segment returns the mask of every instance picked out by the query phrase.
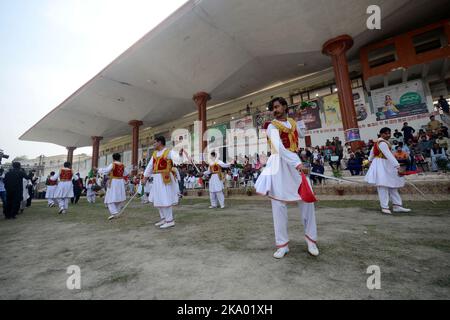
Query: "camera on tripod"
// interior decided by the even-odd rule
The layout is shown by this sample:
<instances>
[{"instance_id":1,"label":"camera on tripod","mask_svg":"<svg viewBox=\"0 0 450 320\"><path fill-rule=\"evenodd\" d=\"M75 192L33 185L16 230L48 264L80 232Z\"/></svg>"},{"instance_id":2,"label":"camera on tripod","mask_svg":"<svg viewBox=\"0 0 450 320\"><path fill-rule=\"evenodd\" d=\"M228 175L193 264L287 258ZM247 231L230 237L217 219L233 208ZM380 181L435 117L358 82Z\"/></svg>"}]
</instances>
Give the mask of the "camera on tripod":
<instances>
[{"instance_id":1,"label":"camera on tripod","mask_svg":"<svg viewBox=\"0 0 450 320\"><path fill-rule=\"evenodd\" d=\"M2 163L2 159L9 159L9 155L4 154L3 150L1 148L0 151L0 164Z\"/></svg>"}]
</instances>

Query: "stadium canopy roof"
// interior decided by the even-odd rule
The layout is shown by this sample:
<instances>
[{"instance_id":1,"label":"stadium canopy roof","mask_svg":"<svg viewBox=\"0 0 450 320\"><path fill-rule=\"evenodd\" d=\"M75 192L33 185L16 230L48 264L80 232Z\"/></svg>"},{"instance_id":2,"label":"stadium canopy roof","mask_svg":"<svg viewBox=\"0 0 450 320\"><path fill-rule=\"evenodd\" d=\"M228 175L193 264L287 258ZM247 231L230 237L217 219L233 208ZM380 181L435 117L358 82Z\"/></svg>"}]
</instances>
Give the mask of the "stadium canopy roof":
<instances>
[{"instance_id":1,"label":"stadium canopy roof","mask_svg":"<svg viewBox=\"0 0 450 320\"><path fill-rule=\"evenodd\" d=\"M115 60L21 136L21 140L48 142L63 146L83 147L92 145L91 136L103 136L106 140L129 134L132 128L127 124L131 120L143 120L146 127L153 127L179 118L197 110L192 98L194 93L204 91L211 94L210 106L232 100L274 84L322 70L331 66L331 59L321 53L323 44L330 39L343 34L353 36L355 44L348 54L349 60L358 59L360 47L446 17L450 9L448 0L269 0L190 0ZM381 30L368 30L366 26L368 6L376 3L381 7L382 21Z\"/></svg>"}]
</instances>

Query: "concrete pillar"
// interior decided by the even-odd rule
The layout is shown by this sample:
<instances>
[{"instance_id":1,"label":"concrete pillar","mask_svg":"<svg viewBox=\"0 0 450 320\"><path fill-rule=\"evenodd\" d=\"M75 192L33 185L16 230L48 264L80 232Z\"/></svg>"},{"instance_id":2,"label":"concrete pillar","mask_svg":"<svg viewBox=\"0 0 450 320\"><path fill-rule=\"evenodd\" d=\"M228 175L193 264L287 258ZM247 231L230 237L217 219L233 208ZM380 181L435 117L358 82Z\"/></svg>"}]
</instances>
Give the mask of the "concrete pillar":
<instances>
[{"instance_id":1,"label":"concrete pillar","mask_svg":"<svg viewBox=\"0 0 450 320\"><path fill-rule=\"evenodd\" d=\"M138 158L139 138L139 129L143 124L143 122L138 120L133 120L129 122L129 125L132 126L132 168L133 166L132 174L135 175L137 174L138 166Z\"/></svg>"},{"instance_id":2,"label":"concrete pillar","mask_svg":"<svg viewBox=\"0 0 450 320\"><path fill-rule=\"evenodd\" d=\"M195 94L194 93L193 99L198 109L198 120L201 121L201 136L199 137L200 145L200 152L202 153L205 149L207 145L207 141L202 140L205 132L206 132L207 128L207 116L206 111L207 103L211 98L211 97L208 93L204 92L199 92Z\"/></svg>"},{"instance_id":3,"label":"concrete pillar","mask_svg":"<svg viewBox=\"0 0 450 320\"><path fill-rule=\"evenodd\" d=\"M92 168L98 168L99 156L99 150L100 142L103 138L104 137L94 136L92 138L93 145L92 143L93 150L92 153Z\"/></svg>"},{"instance_id":4,"label":"concrete pillar","mask_svg":"<svg viewBox=\"0 0 450 320\"><path fill-rule=\"evenodd\" d=\"M66 148L68 151L67 158L67 162L70 162L73 166L73 158L74 150L77 148L75 147L66 147Z\"/></svg>"},{"instance_id":5,"label":"concrete pillar","mask_svg":"<svg viewBox=\"0 0 450 320\"><path fill-rule=\"evenodd\" d=\"M353 97L346 53L353 45L353 39L347 35L342 35L329 40L323 45L322 53L331 57L335 75L336 85L338 89L338 93L345 137L345 141L349 143L349 139L353 150L360 148L361 144L356 112Z\"/></svg>"}]
</instances>

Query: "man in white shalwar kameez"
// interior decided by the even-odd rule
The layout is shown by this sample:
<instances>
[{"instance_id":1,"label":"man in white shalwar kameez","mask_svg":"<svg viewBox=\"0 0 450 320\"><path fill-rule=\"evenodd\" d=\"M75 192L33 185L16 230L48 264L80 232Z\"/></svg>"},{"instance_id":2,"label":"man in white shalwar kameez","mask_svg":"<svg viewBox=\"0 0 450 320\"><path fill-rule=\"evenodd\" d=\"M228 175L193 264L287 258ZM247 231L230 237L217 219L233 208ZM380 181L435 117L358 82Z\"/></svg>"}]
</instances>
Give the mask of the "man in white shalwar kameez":
<instances>
[{"instance_id":1,"label":"man in white shalwar kameez","mask_svg":"<svg viewBox=\"0 0 450 320\"><path fill-rule=\"evenodd\" d=\"M400 164L391 152L391 147L388 141L391 136L391 130L388 128L383 128L380 132L380 137L370 152L369 160L371 164L365 177L365 181L377 187L380 203L382 213L387 214L391 214L391 211L389 207L389 200L391 200L393 204L393 212L410 212L410 209L403 208L402 200L399 193L398 189L405 185L405 178L399 175Z\"/></svg>"},{"instance_id":2,"label":"man in white shalwar kameez","mask_svg":"<svg viewBox=\"0 0 450 320\"><path fill-rule=\"evenodd\" d=\"M98 169L98 173L105 175L109 175L108 184L104 202L107 206L109 210L110 214L108 220L111 220L117 218L120 211L123 203L126 199L126 194L124 178L130 174L126 169L123 163L120 162L121 158L120 153L114 153L113 156L113 162L107 167Z\"/></svg>"},{"instance_id":3,"label":"man in white shalwar kameez","mask_svg":"<svg viewBox=\"0 0 450 320\"><path fill-rule=\"evenodd\" d=\"M180 158L179 154L165 147L166 142L164 137L157 137L155 140L155 150L144 172L145 184L151 176L153 179L153 185L149 197L149 201L153 203L154 207L159 209L160 221L154 224L161 229L165 229L176 226L175 224L172 207L178 204L179 200L179 186L176 178L176 174L172 169L174 162L178 162Z\"/></svg>"},{"instance_id":4,"label":"man in white shalwar kameez","mask_svg":"<svg viewBox=\"0 0 450 320\"><path fill-rule=\"evenodd\" d=\"M59 205L60 211L59 209L59 214L66 214L68 209L69 200L74 197L73 186L72 179L76 181L79 179L77 175L74 175L71 166L71 162L65 162L64 167L60 169L61 170L49 179L55 181L59 180L54 196L57 200Z\"/></svg>"},{"instance_id":5,"label":"man in white shalwar kameez","mask_svg":"<svg viewBox=\"0 0 450 320\"><path fill-rule=\"evenodd\" d=\"M267 133L271 146L272 153L268 160L266 167L258 178L255 185L256 193L271 197L274 225L275 239L277 250L274 254L274 258L281 259L289 252L288 222L287 203L296 203L302 214L302 221L304 225L305 238L309 253L314 256L318 255L319 251L316 244L317 238L317 229L315 215L314 197L312 193L311 184L306 178L302 179L302 163L297 154L298 144L298 135L296 122L292 119L287 117L287 110L288 104L284 98L274 98L270 103L269 108L273 113L276 120L272 121L267 129ZM300 192L301 187L307 190L314 200L307 199L302 199ZM303 183L307 184L302 186ZM309 201L308 203L303 200Z\"/></svg>"},{"instance_id":6,"label":"man in white shalwar kameez","mask_svg":"<svg viewBox=\"0 0 450 320\"><path fill-rule=\"evenodd\" d=\"M211 152L212 161L210 161L208 170L203 175L211 176L209 182L209 189L211 206L208 208L217 208L218 204L220 204L221 209L225 209L225 199L223 191L224 187L223 180L223 175L222 168L230 168L230 165L223 162L217 159L217 156L215 152Z\"/></svg>"},{"instance_id":7,"label":"man in white shalwar kameez","mask_svg":"<svg viewBox=\"0 0 450 320\"><path fill-rule=\"evenodd\" d=\"M46 192L45 197L48 201L48 207L54 207L57 203L56 199L55 198L55 194L57 187L57 181L55 181L51 180L51 176L52 178L55 174L56 173L52 171L46 181Z\"/></svg>"}]
</instances>

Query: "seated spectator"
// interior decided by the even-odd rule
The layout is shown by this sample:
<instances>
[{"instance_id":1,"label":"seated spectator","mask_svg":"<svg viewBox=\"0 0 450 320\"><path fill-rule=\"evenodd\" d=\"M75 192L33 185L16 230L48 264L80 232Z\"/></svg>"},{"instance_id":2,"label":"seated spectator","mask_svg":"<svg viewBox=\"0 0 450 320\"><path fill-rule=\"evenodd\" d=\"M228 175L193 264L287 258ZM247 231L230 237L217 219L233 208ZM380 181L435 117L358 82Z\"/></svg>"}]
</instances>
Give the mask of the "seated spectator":
<instances>
[{"instance_id":1,"label":"seated spectator","mask_svg":"<svg viewBox=\"0 0 450 320\"><path fill-rule=\"evenodd\" d=\"M403 164L407 162L409 158L409 155L404 151L402 149L399 145L396 150L397 151L393 153L395 158L396 158L399 163L402 164L403 162Z\"/></svg>"},{"instance_id":2,"label":"seated spectator","mask_svg":"<svg viewBox=\"0 0 450 320\"><path fill-rule=\"evenodd\" d=\"M418 142L420 142L424 136L425 137L428 139L428 137L426 133L423 129L420 129L416 138L414 139Z\"/></svg>"},{"instance_id":3,"label":"seated spectator","mask_svg":"<svg viewBox=\"0 0 450 320\"><path fill-rule=\"evenodd\" d=\"M300 159L305 166L305 163L310 163L309 159L311 159L308 156L307 151L301 151L300 155Z\"/></svg>"},{"instance_id":4,"label":"seated spectator","mask_svg":"<svg viewBox=\"0 0 450 320\"><path fill-rule=\"evenodd\" d=\"M430 155L430 151L432 147L432 141L428 140L426 136L422 136L421 139L417 145L417 147L418 151L426 157L429 157Z\"/></svg>"},{"instance_id":5,"label":"seated spectator","mask_svg":"<svg viewBox=\"0 0 450 320\"><path fill-rule=\"evenodd\" d=\"M391 151L394 152L396 151L398 145L398 141L396 140L394 140L390 143L392 143Z\"/></svg>"},{"instance_id":6,"label":"seated spectator","mask_svg":"<svg viewBox=\"0 0 450 320\"><path fill-rule=\"evenodd\" d=\"M428 122L427 126L427 130L433 134L439 133L438 132L442 125L440 121L436 120L434 115L433 114L430 118L430 122Z\"/></svg>"},{"instance_id":7,"label":"seated spectator","mask_svg":"<svg viewBox=\"0 0 450 320\"><path fill-rule=\"evenodd\" d=\"M397 140L400 140L403 136L403 134L396 129L395 130L395 131L393 135Z\"/></svg>"},{"instance_id":8,"label":"seated spectator","mask_svg":"<svg viewBox=\"0 0 450 320\"><path fill-rule=\"evenodd\" d=\"M411 152L408 146L403 143L404 142L400 142L399 141L398 146L401 147L402 151L403 151L409 155L407 156L409 156Z\"/></svg>"},{"instance_id":9,"label":"seated spectator","mask_svg":"<svg viewBox=\"0 0 450 320\"><path fill-rule=\"evenodd\" d=\"M311 171L312 172L322 174L324 174L325 168L324 170L324 166L318 161L316 161L312 164ZM310 177L311 181L315 184L316 182L321 183L324 178L313 175L310 175Z\"/></svg>"},{"instance_id":10,"label":"seated spectator","mask_svg":"<svg viewBox=\"0 0 450 320\"><path fill-rule=\"evenodd\" d=\"M351 153L347 164L347 168L351 173L352 176L359 175L361 175L360 174L362 170L362 162L359 158L358 160L353 153Z\"/></svg>"},{"instance_id":11,"label":"seated spectator","mask_svg":"<svg viewBox=\"0 0 450 320\"><path fill-rule=\"evenodd\" d=\"M435 142L439 145L439 147L443 148L447 150L450 144L449 139L446 137L444 137L443 133L440 133L438 136L438 137Z\"/></svg>"},{"instance_id":12,"label":"seated spectator","mask_svg":"<svg viewBox=\"0 0 450 320\"><path fill-rule=\"evenodd\" d=\"M356 150L354 154L355 154L355 158L359 160L361 163L362 165L362 162L364 159L365 158L364 153L361 149L357 149L359 150Z\"/></svg>"},{"instance_id":13,"label":"seated spectator","mask_svg":"<svg viewBox=\"0 0 450 320\"><path fill-rule=\"evenodd\" d=\"M397 151L393 153L395 158L396 158L400 165L402 165L406 166L407 170L409 170L411 166L411 163L409 154L403 150L401 146L398 146L396 150Z\"/></svg>"},{"instance_id":14,"label":"seated spectator","mask_svg":"<svg viewBox=\"0 0 450 320\"><path fill-rule=\"evenodd\" d=\"M437 172L438 171L437 160L440 159L447 159L447 157L444 148L439 147L439 144L435 143L434 142L433 147L430 152L431 154L432 170L433 172Z\"/></svg>"},{"instance_id":15,"label":"seated spectator","mask_svg":"<svg viewBox=\"0 0 450 320\"><path fill-rule=\"evenodd\" d=\"M330 158L329 163L330 167L335 171L336 170L340 170L340 160L338 155L334 152L333 152Z\"/></svg>"}]
</instances>

